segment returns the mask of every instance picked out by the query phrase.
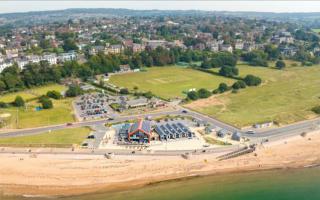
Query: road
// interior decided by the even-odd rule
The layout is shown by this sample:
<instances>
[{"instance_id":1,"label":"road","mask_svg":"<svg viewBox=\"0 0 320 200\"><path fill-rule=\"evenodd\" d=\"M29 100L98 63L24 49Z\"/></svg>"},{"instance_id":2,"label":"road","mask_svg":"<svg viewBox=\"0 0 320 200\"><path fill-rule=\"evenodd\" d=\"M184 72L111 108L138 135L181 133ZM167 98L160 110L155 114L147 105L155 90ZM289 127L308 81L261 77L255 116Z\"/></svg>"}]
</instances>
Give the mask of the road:
<instances>
[{"instance_id":1,"label":"road","mask_svg":"<svg viewBox=\"0 0 320 200\"><path fill-rule=\"evenodd\" d=\"M69 126L65 124L55 125L51 126L27 129L16 130L0 134L0 138L8 137L23 136L32 135L55 130L59 130L68 128L72 128L88 126L100 126L104 123L115 123L133 119L134 118L142 118L149 117L154 118L167 115L174 115L189 116L197 119L214 125L227 130L233 132L237 131L242 132L242 135L254 140L264 139L274 137L285 137L288 135L300 134L304 132L309 132L316 129L320 128L320 118L305 121L289 125L283 127L264 130L258 131L254 134L247 134L237 128L213 118L207 116L178 106L178 110L168 111L162 111L154 113L148 113L135 115L125 116L120 116L115 119L110 120L104 119L90 121L76 122Z\"/></svg>"}]
</instances>

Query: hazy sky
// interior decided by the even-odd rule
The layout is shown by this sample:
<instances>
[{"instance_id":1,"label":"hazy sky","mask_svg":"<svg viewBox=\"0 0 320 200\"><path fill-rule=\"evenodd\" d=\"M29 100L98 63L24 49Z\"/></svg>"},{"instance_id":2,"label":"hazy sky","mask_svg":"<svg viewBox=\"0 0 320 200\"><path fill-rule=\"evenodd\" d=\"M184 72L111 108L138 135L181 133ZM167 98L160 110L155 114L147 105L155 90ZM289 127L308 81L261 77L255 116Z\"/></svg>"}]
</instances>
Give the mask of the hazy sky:
<instances>
[{"instance_id":1,"label":"hazy sky","mask_svg":"<svg viewBox=\"0 0 320 200\"><path fill-rule=\"evenodd\" d=\"M320 12L320 1L265 1L261 0L251 1L196 1L152 1L148 0L142 1L92 1L89 0L85 1L78 1L74 0L68 1L26 1L28 0L12 1L0 0L0 13L35 11L44 10L56 10L70 8L118 8L141 9L160 9L164 10L171 9L190 9L205 10L228 11L254 11L277 12Z\"/></svg>"}]
</instances>

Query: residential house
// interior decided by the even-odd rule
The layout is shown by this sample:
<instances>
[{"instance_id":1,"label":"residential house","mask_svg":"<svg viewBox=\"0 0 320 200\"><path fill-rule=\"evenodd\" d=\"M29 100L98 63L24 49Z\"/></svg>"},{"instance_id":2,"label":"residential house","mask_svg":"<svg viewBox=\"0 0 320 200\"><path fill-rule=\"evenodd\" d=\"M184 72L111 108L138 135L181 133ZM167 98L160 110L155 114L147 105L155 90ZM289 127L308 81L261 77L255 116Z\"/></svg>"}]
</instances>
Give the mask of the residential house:
<instances>
[{"instance_id":1,"label":"residential house","mask_svg":"<svg viewBox=\"0 0 320 200\"><path fill-rule=\"evenodd\" d=\"M229 44L221 44L219 47L220 51L224 51L232 53L233 51L233 49L231 45Z\"/></svg>"},{"instance_id":2,"label":"residential house","mask_svg":"<svg viewBox=\"0 0 320 200\"><path fill-rule=\"evenodd\" d=\"M13 65L12 61L5 61L1 63L0 61L0 73L6 68L12 66Z\"/></svg>"},{"instance_id":3,"label":"residential house","mask_svg":"<svg viewBox=\"0 0 320 200\"><path fill-rule=\"evenodd\" d=\"M75 52L70 52L66 53L63 53L58 55L57 60L59 62L64 62L69 61L76 60L77 56Z\"/></svg>"},{"instance_id":4,"label":"residential house","mask_svg":"<svg viewBox=\"0 0 320 200\"><path fill-rule=\"evenodd\" d=\"M151 48L152 49L156 49L158 47L165 47L165 46L167 43L167 41L163 40L148 40L147 42L147 46Z\"/></svg>"},{"instance_id":5,"label":"residential house","mask_svg":"<svg viewBox=\"0 0 320 200\"><path fill-rule=\"evenodd\" d=\"M18 49L6 49L5 52L8 59L17 58L19 56L18 51Z\"/></svg>"},{"instance_id":6,"label":"residential house","mask_svg":"<svg viewBox=\"0 0 320 200\"><path fill-rule=\"evenodd\" d=\"M57 59L58 59L56 55L57 54L46 54L42 56L41 60L48 61L48 63L51 65L53 65L57 64Z\"/></svg>"},{"instance_id":7,"label":"residential house","mask_svg":"<svg viewBox=\"0 0 320 200\"><path fill-rule=\"evenodd\" d=\"M131 69L129 65L127 64L123 65L119 65L120 70L118 71L122 72L126 72L131 71Z\"/></svg>"},{"instance_id":8,"label":"residential house","mask_svg":"<svg viewBox=\"0 0 320 200\"><path fill-rule=\"evenodd\" d=\"M145 46L141 44L133 43L132 50L134 52L141 52L145 50Z\"/></svg>"},{"instance_id":9,"label":"residential house","mask_svg":"<svg viewBox=\"0 0 320 200\"><path fill-rule=\"evenodd\" d=\"M105 51L106 54L120 54L123 50L123 46L119 44L115 45L111 45L108 47L107 48Z\"/></svg>"},{"instance_id":10,"label":"residential house","mask_svg":"<svg viewBox=\"0 0 320 200\"><path fill-rule=\"evenodd\" d=\"M238 50L242 50L244 47L244 42L241 40L237 40L235 43L235 49Z\"/></svg>"}]
</instances>

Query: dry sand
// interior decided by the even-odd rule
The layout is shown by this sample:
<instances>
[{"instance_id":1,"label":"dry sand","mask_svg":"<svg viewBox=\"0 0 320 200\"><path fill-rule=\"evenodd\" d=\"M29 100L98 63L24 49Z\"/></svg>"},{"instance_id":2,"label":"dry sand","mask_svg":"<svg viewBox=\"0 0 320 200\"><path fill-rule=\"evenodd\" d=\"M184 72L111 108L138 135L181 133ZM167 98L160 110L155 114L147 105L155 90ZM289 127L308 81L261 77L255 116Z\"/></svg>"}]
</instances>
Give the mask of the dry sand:
<instances>
[{"instance_id":1,"label":"dry sand","mask_svg":"<svg viewBox=\"0 0 320 200\"><path fill-rule=\"evenodd\" d=\"M320 141L320 133L309 134L305 137L298 136L284 141L280 141L264 146L260 146L255 153L228 160L218 161L215 154L193 156L188 161L179 156L117 156L111 160L106 159L102 156L68 155L38 155L36 158L29 155L5 154L0 154L0 193L22 195L22 194L35 195L70 195L86 193L98 191L120 190L165 180L191 176L221 173L282 168L296 168L320 163L320 153L319 149Z\"/></svg>"}]
</instances>

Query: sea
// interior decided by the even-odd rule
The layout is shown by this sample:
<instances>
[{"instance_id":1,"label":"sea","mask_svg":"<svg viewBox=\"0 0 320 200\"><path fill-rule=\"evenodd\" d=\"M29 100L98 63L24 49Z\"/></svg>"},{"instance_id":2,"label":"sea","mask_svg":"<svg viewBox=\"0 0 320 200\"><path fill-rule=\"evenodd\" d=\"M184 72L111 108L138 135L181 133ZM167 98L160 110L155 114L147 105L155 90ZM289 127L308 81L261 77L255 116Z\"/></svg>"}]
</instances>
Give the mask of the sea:
<instances>
[{"instance_id":1,"label":"sea","mask_svg":"<svg viewBox=\"0 0 320 200\"><path fill-rule=\"evenodd\" d=\"M320 200L320 167L313 168L293 169L283 169L267 171L261 171L241 173L236 173L197 177L187 178L151 184L143 187L139 187L125 191L105 192L77 196L56 198L40 197L10 197L0 196L0 200L46 200L50 199L67 200Z\"/></svg>"}]
</instances>

